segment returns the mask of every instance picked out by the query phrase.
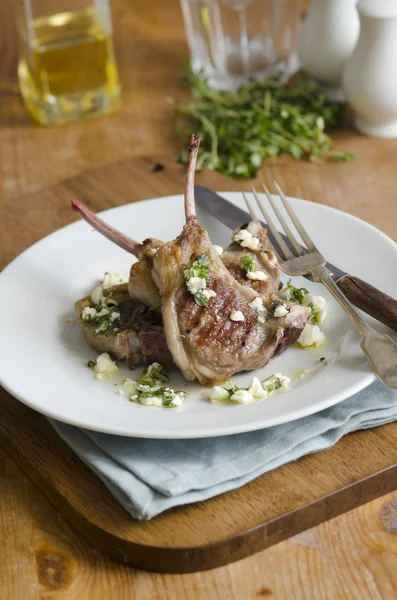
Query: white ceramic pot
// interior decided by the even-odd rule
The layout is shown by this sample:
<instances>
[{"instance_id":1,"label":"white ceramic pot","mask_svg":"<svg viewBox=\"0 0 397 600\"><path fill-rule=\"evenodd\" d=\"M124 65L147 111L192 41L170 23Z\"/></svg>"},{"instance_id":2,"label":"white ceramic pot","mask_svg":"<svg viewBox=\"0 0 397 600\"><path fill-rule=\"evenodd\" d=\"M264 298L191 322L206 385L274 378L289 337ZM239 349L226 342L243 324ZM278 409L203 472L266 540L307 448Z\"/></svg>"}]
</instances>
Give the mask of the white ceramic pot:
<instances>
[{"instance_id":1,"label":"white ceramic pot","mask_svg":"<svg viewBox=\"0 0 397 600\"><path fill-rule=\"evenodd\" d=\"M356 6L357 0L312 0L310 12L302 27L298 42L298 53L303 69L310 73L324 86L329 88L340 89L343 67L346 60L351 54L357 42L360 24Z\"/></svg>"},{"instance_id":2,"label":"white ceramic pot","mask_svg":"<svg viewBox=\"0 0 397 600\"><path fill-rule=\"evenodd\" d=\"M367 135L378 137L397 137L397 0L360 0L358 7L361 23L361 31L357 47L352 55L346 63L343 74L343 85L346 97L355 112L354 122L357 129Z\"/></svg>"}]
</instances>

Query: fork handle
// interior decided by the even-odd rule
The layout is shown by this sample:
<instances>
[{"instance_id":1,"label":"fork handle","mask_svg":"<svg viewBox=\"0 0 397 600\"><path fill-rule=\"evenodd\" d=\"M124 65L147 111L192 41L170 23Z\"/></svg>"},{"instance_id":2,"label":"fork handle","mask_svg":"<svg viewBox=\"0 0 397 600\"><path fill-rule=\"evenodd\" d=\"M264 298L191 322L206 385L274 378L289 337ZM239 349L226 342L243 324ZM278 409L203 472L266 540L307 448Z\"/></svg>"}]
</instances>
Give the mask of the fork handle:
<instances>
[{"instance_id":1,"label":"fork handle","mask_svg":"<svg viewBox=\"0 0 397 600\"><path fill-rule=\"evenodd\" d=\"M350 275L346 275L337 281L338 286L349 300L357 307L397 332L397 301L390 296L357 277Z\"/></svg>"},{"instance_id":2,"label":"fork handle","mask_svg":"<svg viewBox=\"0 0 397 600\"><path fill-rule=\"evenodd\" d=\"M372 366L375 372L384 384L392 389L397 389L397 346L394 342L388 335L379 333L367 324L335 282L327 268L320 267L311 271L314 280L323 283L349 316L361 334L361 347Z\"/></svg>"}]
</instances>

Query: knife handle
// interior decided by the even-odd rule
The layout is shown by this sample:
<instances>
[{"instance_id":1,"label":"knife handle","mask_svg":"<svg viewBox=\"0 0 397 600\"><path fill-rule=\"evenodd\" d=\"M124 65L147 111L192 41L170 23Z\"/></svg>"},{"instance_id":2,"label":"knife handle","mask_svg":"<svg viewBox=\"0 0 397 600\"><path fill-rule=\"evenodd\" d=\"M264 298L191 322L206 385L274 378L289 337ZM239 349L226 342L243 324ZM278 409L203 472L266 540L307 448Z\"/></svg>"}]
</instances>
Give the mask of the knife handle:
<instances>
[{"instance_id":1,"label":"knife handle","mask_svg":"<svg viewBox=\"0 0 397 600\"><path fill-rule=\"evenodd\" d=\"M397 301L388 295L362 280L357 277L346 275L336 282L338 286L352 303L357 307L394 330L397 331Z\"/></svg>"}]
</instances>

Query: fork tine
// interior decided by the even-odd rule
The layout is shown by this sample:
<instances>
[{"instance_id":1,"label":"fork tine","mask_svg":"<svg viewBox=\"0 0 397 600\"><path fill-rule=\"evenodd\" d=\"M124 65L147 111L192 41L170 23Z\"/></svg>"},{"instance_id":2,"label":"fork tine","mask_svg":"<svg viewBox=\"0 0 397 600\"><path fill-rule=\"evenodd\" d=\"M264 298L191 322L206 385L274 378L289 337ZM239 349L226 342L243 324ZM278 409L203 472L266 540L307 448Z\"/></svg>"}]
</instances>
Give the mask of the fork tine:
<instances>
[{"instance_id":1,"label":"fork tine","mask_svg":"<svg viewBox=\"0 0 397 600\"><path fill-rule=\"evenodd\" d=\"M283 216L276 204L273 198L265 184L261 181L262 186L265 193L279 221L285 232L298 257L304 249L299 244Z\"/></svg>"},{"instance_id":2,"label":"fork tine","mask_svg":"<svg viewBox=\"0 0 397 600\"><path fill-rule=\"evenodd\" d=\"M242 192L245 202L252 219L255 221L259 221L256 212L247 195L245 192ZM269 246L276 256L278 262L282 261L282 260L278 252L269 241Z\"/></svg>"},{"instance_id":3,"label":"fork tine","mask_svg":"<svg viewBox=\"0 0 397 600\"><path fill-rule=\"evenodd\" d=\"M245 192L242 193L242 194L247 207L253 221L258 221L258 218L254 209L252 205Z\"/></svg>"},{"instance_id":4,"label":"fork tine","mask_svg":"<svg viewBox=\"0 0 397 600\"><path fill-rule=\"evenodd\" d=\"M314 244L301 223L297 217L285 195L275 180L273 178L273 183L287 211L299 234L309 250L317 250Z\"/></svg>"},{"instance_id":5,"label":"fork tine","mask_svg":"<svg viewBox=\"0 0 397 600\"><path fill-rule=\"evenodd\" d=\"M275 238L280 249L284 254L285 260L290 259L295 257L281 236L263 203L256 192L255 188L252 188L252 191L259 207L273 236Z\"/></svg>"}]
</instances>

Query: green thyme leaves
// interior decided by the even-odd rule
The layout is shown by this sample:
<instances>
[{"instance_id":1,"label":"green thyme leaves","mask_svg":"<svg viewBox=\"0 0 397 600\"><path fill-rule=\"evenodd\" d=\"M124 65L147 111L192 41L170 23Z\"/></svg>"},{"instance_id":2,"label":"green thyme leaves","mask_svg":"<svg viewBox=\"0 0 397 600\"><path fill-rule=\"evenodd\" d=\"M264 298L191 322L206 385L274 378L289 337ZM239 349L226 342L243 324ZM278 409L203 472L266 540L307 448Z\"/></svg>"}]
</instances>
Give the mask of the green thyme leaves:
<instances>
[{"instance_id":1,"label":"green thyme leaves","mask_svg":"<svg viewBox=\"0 0 397 600\"><path fill-rule=\"evenodd\" d=\"M186 74L184 84L191 91L192 98L174 103L177 116L177 134L182 147L186 148L186 132L193 131L202 138L197 167L198 171L205 167L235 178L247 178L255 176L265 160L287 153L298 159L318 160L321 156L334 161L349 161L355 157L352 152L336 152L331 150L331 140L325 132L327 128L340 124L342 120L342 105L328 101L323 91L304 73L300 72L293 84L281 85L281 76L271 77L265 80L253 79L246 85L231 91L219 91L210 88L202 76L194 74L189 67ZM187 163L187 153L184 149L178 157L181 162Z\"/></svg>"}]
</instances>

